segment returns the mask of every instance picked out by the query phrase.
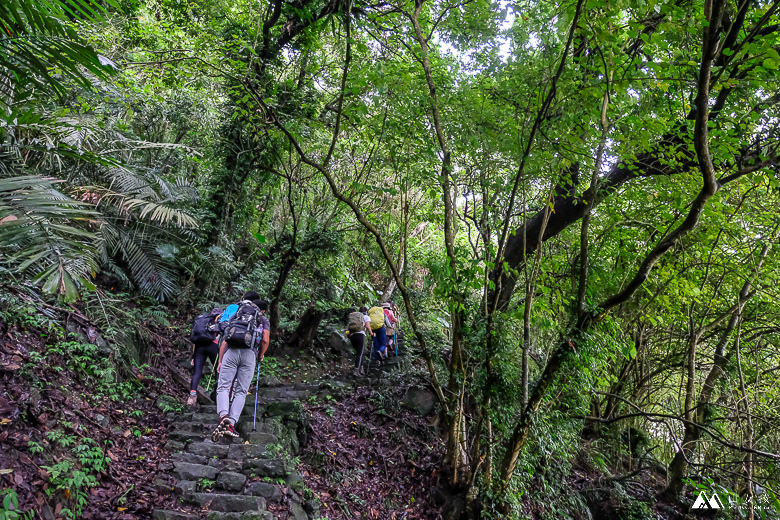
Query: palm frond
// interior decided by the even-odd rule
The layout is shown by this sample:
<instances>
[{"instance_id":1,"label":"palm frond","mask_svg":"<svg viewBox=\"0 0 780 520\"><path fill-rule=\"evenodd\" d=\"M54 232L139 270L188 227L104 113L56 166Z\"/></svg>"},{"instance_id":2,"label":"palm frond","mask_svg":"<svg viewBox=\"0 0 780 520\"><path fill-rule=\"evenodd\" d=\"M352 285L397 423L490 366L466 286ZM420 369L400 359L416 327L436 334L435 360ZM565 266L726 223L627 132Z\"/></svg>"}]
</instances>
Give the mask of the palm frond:
<instances>
[{"instance_id":1,"label":"palm frond","mask_svg":"<svg viewBox=\"0 0 780 520\"><path fill-rule=\"evenodd\" d=\"M95 234L73 224L91 222L98 215L90 206L74 200L55 189L55 180L38 176L26 175L0 179L0 247L5 253L5 260L13 269L25 273L43 286L44 292L62 295L67 302L78 299L81 287L92 288L92 280L97 270L97 251L94 246Z\"/></svg>"},{"instance_id":2,"label":"palm frond","mask_svg":"<svg viewBox=\"0 0 780 520\"><path fill-rule=\"evenodd\" d=\"M121 259L133 282L140 290L162 301L176 294L178 289L173 272L156 250L152 241L153 236L149 234L141 227L137 227L129 229L122 226L105 223L103 229L106 240L105 245L109 256Z\"/></svg>"},{"instance_id":3,"label":"palm frond","mask_svg":"<svg viewBox=\"0 0 780 520\"><path fill-rule=\"evenodd\" d=\"M106 77L112 69L76 32L76 21L95 21L103 15L103 8L88 0L4 0L0 5L0 103L9 106L7 100L24 99L37 90L62 98L67 92L64 79L86 88L91 88L91 76L99 78ZM116 4L111 0L106 0L111 6Z\"/></svg>"}]
</instances>

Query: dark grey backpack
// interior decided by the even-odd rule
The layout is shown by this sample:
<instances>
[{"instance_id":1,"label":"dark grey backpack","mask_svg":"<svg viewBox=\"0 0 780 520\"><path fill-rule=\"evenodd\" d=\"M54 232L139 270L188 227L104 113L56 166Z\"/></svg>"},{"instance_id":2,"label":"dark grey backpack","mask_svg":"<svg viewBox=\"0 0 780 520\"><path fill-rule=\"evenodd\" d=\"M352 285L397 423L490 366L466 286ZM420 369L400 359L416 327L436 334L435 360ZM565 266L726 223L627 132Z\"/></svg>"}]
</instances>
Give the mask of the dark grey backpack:
<instances>
[{"instance_id":1,"label":"dark grey backpack","mask_svg":"<svg viewBox=\"0 0 780 520\"><path fill-rule=\"evenodd\" d=\"M260 318L262 313L258 307L250 301L244 300L238 304L239 308L223 327L224 333L223 337L230 348L254 348L257 341L257 329L260 324Z\"/></svg>"}]
</instances>

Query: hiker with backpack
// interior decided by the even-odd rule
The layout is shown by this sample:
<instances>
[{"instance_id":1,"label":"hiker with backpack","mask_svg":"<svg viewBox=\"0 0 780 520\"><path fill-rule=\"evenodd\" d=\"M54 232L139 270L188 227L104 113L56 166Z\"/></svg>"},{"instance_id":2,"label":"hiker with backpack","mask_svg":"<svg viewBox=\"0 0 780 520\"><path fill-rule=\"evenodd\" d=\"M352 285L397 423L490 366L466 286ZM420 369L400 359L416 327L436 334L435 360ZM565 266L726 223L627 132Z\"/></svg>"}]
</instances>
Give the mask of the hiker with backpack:
<instances>
[{"instance_id":1,"label":"hiker with backpack","mask_svg":"<svg viewBox=\"0 0 780 520\"><path fill-rule=\"evenodd\" d=\"M372 355L378 362L377 366L381 366L381 360L387 357L386 353L387 341L386 329L387 319L383 310L381 307L376 306L368 309L368 316L370 319L370 326L373 332L373 350Z\"/></svg>"},{"instance_id":2,"label":"hiker with backpack","mask_svg":"<svg viewBox=\"0 0 780 520\"><path fill-rule=\"evenodd\" d=\"M191 386L188 398L186 402L187 406L195 406L197 403L197 390L202 374L207 357L215 367L219 352L219 339L217 327L223 310L219 308L214 308L210 313L197 316L193 323L190 339L193 343L193 356L190 364L194 367L194 371L191 381Z\"/></svg>"},{"instance_id":3,"label":"hiker with backpack","mask_svg":"<svg viewBox=\"0 0 780 520\"><path fill-rule=\"evenodd\" d=\"M364 354L366 332L373 337L374 335L370 325L371 321L367 313L368 309L363 305L358 311L350 313L348 323L347 333L351 343L356 352L356 356L354 374L355 376L364 375L365 371L362 365L362 361Z\"/></svg>"},{"instance_id":4,"label":"hiker with backpack","mask_svg":"<svg viewBox=\"0 0 780 520\"><path fill-rule=\"evenodd\" d=\"M398 323L398 320L393 311L393 303L389 301L382 304L381 306L386 317L385 328L386 326L387 346L393 346L395 343L395 329ZM386 358L386 351L385 356Z\"/></svg>"},{"instance_id":5,"label":"hiker with backpack","mask_svg":"<svg viewBox=\"0 0 780 520\"><path fill-rule=\"evenodd\" d=\"M239 303L228 306L221 319L220 328L223 333L223 340L219 353L217 368L219 375L217 390L217 407L220 420L211 437L213 442L217 442L222 436L235 437L239 436L235 428L242 412L258 359L262 361L270 341L270 323L265 314L269 305L254 291L247 291ZM233 388L232 400L230 393Z\"/></svg>"}]
</instances>

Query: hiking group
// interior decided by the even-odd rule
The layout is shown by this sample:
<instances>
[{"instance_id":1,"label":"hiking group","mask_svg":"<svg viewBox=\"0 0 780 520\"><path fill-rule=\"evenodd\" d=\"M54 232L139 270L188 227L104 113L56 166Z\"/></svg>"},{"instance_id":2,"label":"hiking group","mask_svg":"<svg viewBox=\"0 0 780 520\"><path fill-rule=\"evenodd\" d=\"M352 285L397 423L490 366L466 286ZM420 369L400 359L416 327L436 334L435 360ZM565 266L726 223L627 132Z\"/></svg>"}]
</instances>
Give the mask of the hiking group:
<instances>
[{"instance_id":1,"label":"hiking group","mask_svg":"<svg viewBox=\"0 0 780 520\"><path fill-rule=\"evenodd\" d=\"M387 350L388 346L395 346L397 355L397 345L395 339L395 329L398 323L398 319L393 311L395 305L389 301L371 308L361 307L359 311L350 313L348 320L347 334L356 352L354 371L354 376L365 375L368 370L362 366L364 355L366 334L370 334L372 338L372 349L369 361L373 358L376 362L376 366L380 366L383 360L388 357Z\"/></svg>"},{"instance_id":2,"label":"hiking group","mask_svg":"<svg viewBox=\"0 0 780 520\"><path fill-rule=\"evenodd\" d=\"M270 335L270 323L265 314L269 306L255 291L247 291L240 302L230 305L223 311L216 307L211 313L198 316L193 323L191 338L194 346L192 364L195 369L191 382L190 394L186 403L191 406L197 404L197 391L206 358L210 360L218 375L216 390L216 398L217 408L220 419L211 436L212 441L216 442L224 436L231 437L239 437L235 427L241 415L254 373L257 366L259 380L259 364L263 359L269 345ZM257 407L257 386L256 384L255 407L255 422Z\"/></svg>"},{"instance_id":3,"label":"hiking group","mask_svg":"<svg viewBox=\"0 0 780 520\"><path fill-rule=\"evenodd\" d=\"M255 423L256 419L259 379L259 365L268 349L270 337L270 321L265 315L269 305L254 291L246 291L240 302L228 306L225 310L214 308L210 313L197 316L194 321L190 338L193 344L193 354L191 364L194 368L187 405L192 406L197 405L197 390L208 358L218 375L215 393L212 397L216 402L220 419L210 438L215 442L224 437L238 437L236 426L242 412L256 367L258 375L255 391ZM359 311L350 314L347 333L356 352L354 375L363 375L368 372L362 365L366 343L366 333L372 336L371 356L379 367L388 356L387 348L395 346L395 330L398 324L393 303L389 301L371 308L361 307Z\"/></svg>"}]
</instances>

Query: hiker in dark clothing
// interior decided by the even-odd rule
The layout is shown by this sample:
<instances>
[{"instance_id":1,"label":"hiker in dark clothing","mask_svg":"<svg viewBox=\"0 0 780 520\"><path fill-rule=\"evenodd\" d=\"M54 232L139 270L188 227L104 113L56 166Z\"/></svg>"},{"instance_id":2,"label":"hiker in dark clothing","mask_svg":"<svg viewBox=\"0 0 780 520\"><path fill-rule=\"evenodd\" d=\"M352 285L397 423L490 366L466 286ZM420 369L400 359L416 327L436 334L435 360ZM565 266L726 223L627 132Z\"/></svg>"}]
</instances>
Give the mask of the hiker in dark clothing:
<instances>
[{"instance_id":1,"label":"hiker in dark clothing","mask_svg":"<svg viewBox=\"0 0 780 520\"><path fill-rule=\"evenodd\" d=\"M355 367L354 374L356 376L365 374L362 365L362 361L364 354L366 332L373 337L374 333L371 329L371 321L367 314L368 309L364 306L356 313L350 314L350 322L349 327L357 330L347 330L351 344L356 351ZM353 324L353 322L360 322L359 329L357 323Z\"/></svg>"},{"instance_id":2,"label":"hiker in dark clothing","mask_svg":"<svg viewBox=\"0 0 780 520\"><path fill-rule=\"evenodd\" d=\"M217 335L212 343L206 345L194 346L193 357L191 364L194 368L194 372L191 381L191 386L189 396L186 403L189 407L197 405L197 388L202 377L206 359L208 358L214 367L218 358L219 348L219 336ZM218 308L214 308L211 313L214 318L214 323L218 324L223 309Z\"/></svg>"}]
</instances>

